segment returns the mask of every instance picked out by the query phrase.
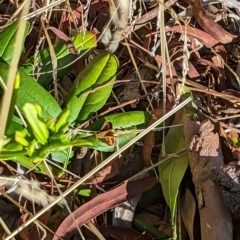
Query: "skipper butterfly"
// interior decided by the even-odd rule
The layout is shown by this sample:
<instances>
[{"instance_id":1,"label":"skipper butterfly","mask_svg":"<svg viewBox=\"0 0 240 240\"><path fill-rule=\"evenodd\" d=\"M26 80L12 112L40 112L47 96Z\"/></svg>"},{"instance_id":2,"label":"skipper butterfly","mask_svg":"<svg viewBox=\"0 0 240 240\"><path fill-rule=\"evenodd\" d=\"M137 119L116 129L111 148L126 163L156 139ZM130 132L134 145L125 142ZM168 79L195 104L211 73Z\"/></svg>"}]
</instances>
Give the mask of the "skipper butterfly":
<instances>
[{"instance_id":1,"label":"skipper butterfly","mask_svg":"<svg viewBox=\"0 0 240 240\"><path fill-rule=\"evenodd\" d=\"M102 127L100 132L97 134L97 138L101 140L103 142L110 146L116 145L115 144L116 140L114 134L113 126L111 122L105 122Z\"/></svg>"}]
</instances>

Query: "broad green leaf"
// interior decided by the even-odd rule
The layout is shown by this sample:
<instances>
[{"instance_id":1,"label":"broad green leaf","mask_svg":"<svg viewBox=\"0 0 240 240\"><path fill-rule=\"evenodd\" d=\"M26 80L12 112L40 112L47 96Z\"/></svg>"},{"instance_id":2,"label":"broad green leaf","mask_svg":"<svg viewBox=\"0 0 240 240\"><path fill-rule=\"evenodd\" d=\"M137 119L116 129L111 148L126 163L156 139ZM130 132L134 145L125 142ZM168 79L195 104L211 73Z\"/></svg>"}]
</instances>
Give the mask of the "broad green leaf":
<instances>
[{"instance_id":1,"label":"broad green leaf","mask_svg":"<svg viewBox=\"0 0 240 240\"><path fill-rule=\"evenodd\" d=\"M111 54L107 52L102 52L93 59L82 72L78 75L70 92L67 101L67 107L70 111L70 115L69 120L71 123L77 119L78 122L81 122L89 118L90 116L103 107L110 95L112 90L113 84L116 78L116 73L119 65L118 60L115 55Z\"/></svg>"},{"instance_id":2,"label":"broad green leaf","mask_svg":"<svg viewBox=\"0 0 240 240\"><path fill-rule=\"evenodd\" d=\"M0 34L0 58L4 60L6 63L10 64L11 60L13 56L13 50L15 46L16 38L16 34L18 29L19 23L19 21L15 21L9 26L3 30ZM26 27L24 35L24 39L25 39L28 33L30 27L30 23L28 21L26 24ZM24 40L22 43L21 49L23 49L24 45Z\"/></svg>"},{"instance_id":3,"label":"broad green leaf","mask_svg":"<svg viewBox=\"0 0 240 240\"><path fill-rule=\"evenodd\" d=\"M172 222L173 224L174 222L176 210L176 203L178 192L179 187L181 183L183 177L188 166L188 156L187 152L178 157L170 159L159 166L159 170L160 180L162 187L165 199L170 209ZM173 154L182 149L186 148L185 141L183 135L183 126L177 126L179 127L170 128L166 136L165 141L165 146L166 154ZM178 111L172 124L174 125L182 123L183 109ZM160 162L163 158L161 155L159 159Z\"/></svg>"},{"instance_id":4,"label":"broad green leaf","mask_svg":"<svg viewBox=\"0 0 240 240\"><path fill-rule=\"evenodd\" d=\"M18 90L16 104L19 108L21 112L23 107L26 102L31 103L37 103L41 106L42 110L42 116L44 120L45 121L46 121L52 118L56 118L61 112L61 108L60 107L53 97L41 86L35 81L27 74L19 70L20 78L20 85ZM0 64L0 76L3 80L6 83L9 67L8 65L1 63Z\"/></svg>"},{"instance_id":5,"label":"broad green leaf","mask_svg":"<svg viewBox=\"0 0 240 240\"><path fill-rule=\"evenodd\" d=\"M87 129L87 130L98 131L100 130L104 123L108 121L112 123L113 127L113 128L120 129L124 129L137 126L140 128L143 126L144 127L145 127L149 120L151 116L151 114L147 112L141 111L130 111L132 112L117 113L106 116L99 119L93 122Z\"/></svg>"},{"instance_id":6,"label":"broad green leaf","mask_svg":"<svg viewBox=\"0 0 240 240\"><path fill-rule=\"evenodd\" d=\"M39 52L36 57L33 56L27 60L22 64L20 68L24 71L29 74L34 74L34 76L38 81L39 84L46 87L53 82L52 77L52 73L41 74L38 78L38 73L49 72L47 71L52 71L52 65L50 53L49 48L45 48L44 50ZM74 64L70 64L72 62L78 57L71 53L68 47L66 42L61 41L53 45L57 60L57 66L59 69L57 72L57 77L60 78L69 72L72 68ZM90 32L82 32L71 38L71 40L75 48L81 57L80 60L88 56L96 46L96 39L95 35ZM37 68L35 62L37 58ZM70 66L66 67L69 63ZM32 67L35 66L35 69Z\"/></svg>"},{"instance_id":7,"label":"broad green leaf","mask_svg":"<svg viewBox=\"0 0 240 240\"><path fill-rule=\"evenodd\" d=\"M71 157L73 157L74 153L73 151L69 151L69 149L65 149L60 151L55 151L51 152L51 159L56 162L63 163L64 163L68 162Z\"/></svg>"},{"instance_id":8,"label":"broad green leaf","mask_svg":"<svg viewBox=\"0 0 240 240\"><path fill-rule=\"evenodd\" d=\"M138 111L132 111L134 112L118 113L114 114L101 118L90 125L86 130L93 134L89 136L83 132L83 133L76 137L76 139L84 139L88 141L88 142L92 142L92 146L90 148L105 152L112 152L119 148L123 146L134 138L138 134L138 130L145 128L151 116L148 112ZM116 143L114 146L110 146L105 143L96 137L98 136L93 132L100 131L104 123L108 121L112 123Z\"/></svg>"}]
</instances>

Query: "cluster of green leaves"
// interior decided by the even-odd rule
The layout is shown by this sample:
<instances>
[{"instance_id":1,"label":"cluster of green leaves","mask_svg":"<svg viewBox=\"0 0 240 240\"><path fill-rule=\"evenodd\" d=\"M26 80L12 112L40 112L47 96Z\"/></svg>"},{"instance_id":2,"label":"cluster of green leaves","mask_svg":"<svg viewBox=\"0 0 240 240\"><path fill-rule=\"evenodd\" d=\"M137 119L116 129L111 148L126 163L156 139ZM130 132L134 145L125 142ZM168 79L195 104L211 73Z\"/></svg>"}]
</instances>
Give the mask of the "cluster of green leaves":
<instances>
[{"instance_id":1,"label":"cluster of green leaves","mask_svg":"<svg viewBox=\"0 0 240 240\"><path fill-rule=\"evenodd\" d=\"M114 130L118 129L127 132L116 137L116 143L120 147L136 136L136 129L143 128L150 117L148 113L139 111L124 113L113 114L102 118L94 122L83 132L80 131L74 135L70 134L71 127L73 127L88 120L97 111L103 107L110 96L115 79L119 64L116 56L107 52L103 52L97 55L76 78L71 90L66 101L66 109L62 109L53 97L44 87L49 86L52 82L52 74L48 72L52 70L51 58L48 47L29 59L19 67L16 79L21 82L15 92L16 96L10 106L17 106L28 125L24 126L21 120L15 115L9 116L10 119L6 133L6 137L1 143L3 147L0 156L0 160L12 160L17 162L28 168L32 168L36 171L41 173L46 174L46 170L44 164L40 161L47 156L56 161L62 163L66 163L69 159L71 155L71 149L73 146L86 147L103 151L110 152L115 150L117 146L109 146L98 138L95 132L100 130L105 121L109 121L112 123ZM12 57L15 38L18 27L17 21L0 33L0 77L6 82L9 71L9 62ZM86 57L96 46L96 40L94 36L91 32L87 32L78 34L70 39L82 58ZM70 52L65 42L59 42L53 45L57 60L58 68L68 65L77 57ZM71 67L60 69L57 73L59 78L68 73ZM26 38L30 25L28 22L25 34ZM5 92L2 90L1 95ZM7 34L8 38L4 38Z\"/></svg>"},{"instance_id":2,"label":"cluster of green leaves","mask_svg":"<svg viewBox=\"0 0 240 240\"><path fill-rule=\"evenodd\" d=\"M113 152L117 145L111 146L102 141L94 133L100 130L105 122L111 122L115 132L124 132L116 136L116 143L119 148L124 145L136 136L138 129L145 128L150 116L148 112L137 111L112 114L99 119L91 124L83 131L79 130L77 134L70 134L71 128L86 121L95 113L103 107L110 96L118 68L118 60L116 56L107 52L103 52L97 55L77 77L65 103L66 109L62 109L46 88L52 83L52 65L49 49L46 49L31 57L19 67L16 79L19 83L14 91L11 104L13 111L16 104L28 125L23 125L22 120L11 112L7 129L5 134L6 138L1 142L2 148L0 155L0 160L13 160L28 168L44 174L47 173L45 165L40 161L47 156L55 161L66 164L71 156L71 148L75 146L86 147L107 152ZM159 168L160 180L166 201L171 211L173 222L175 217L177 196L180 184L188 165L188 158L187 153L163 163ZM17 21L0 33L0 76L6 83L9 70L9 65L12 57L16 33L19 26ZM77 57L72 54L64 40L53 45L57 60L57 77L60 78L69 72L72 67L72 63ZM82 59L88 56L96 46L96 40L92 32L83 32L71 38L72 43ZM185 147L182 127L169 129L165 141L167 154L171 154ZM25 34L26 38L30 27L28 22ZM178 116L179 122L174 122L177 124L181 123L182 116ZM5 92L0 89L0 96ZM56 169L52 169L57 176ZM163 160L160 155L159 161ZM23 41L22 50L24 45Z\"/></svg>"}]
</instances>

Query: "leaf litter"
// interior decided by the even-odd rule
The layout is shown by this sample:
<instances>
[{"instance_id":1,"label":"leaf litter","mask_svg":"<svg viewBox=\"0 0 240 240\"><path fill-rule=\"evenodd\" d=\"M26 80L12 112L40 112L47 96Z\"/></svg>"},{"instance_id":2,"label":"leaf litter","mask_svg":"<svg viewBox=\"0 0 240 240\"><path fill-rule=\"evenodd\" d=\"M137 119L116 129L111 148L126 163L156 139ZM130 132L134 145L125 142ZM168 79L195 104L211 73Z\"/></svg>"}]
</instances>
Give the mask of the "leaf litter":
<instances>
[{"instance_id":1,"label":"leaf litter","mask_svg":"<svg viewBox=\"0 0 240 240\"><path fill-rule=\"evenodd\" d=\"M156 196L149 194L150 199L145 206L156 206L165 197L162 204L169 209L161 211L165 218L155 214L159 220L157 226L144 228L144 222L137 230L140 234L147 230L148 235L141 235L142 240L157 237L167 239L172 232L166 231L164 236L163 226L174 226L182 224L182 239L187 239L187 235L192 239L214 239L224 236L228 239L235 239L240 236L233 235L225 227L236 228L235 224L239 219L239 133L235 128L239 122L240 90L239 61L240 57L239 40L240 7L238 1L205 1L195 0L192 4L189 0L179 1L170 0L163 3L165 26L167 41L164 46L167 53L167 65L164 67L160 46L165 43L159 38L159 20L160 3L156 1L132 1L131 9L128 1L122 8L117 0L98 0L90 2L84 1L80 5L71 0L68 4L60 3L50 15L51 6L44 6L40 0L31 6L41 12L46 7L49 18L49 35L54 44L55 38L64 38L66 43L75 31L92 30L98 40L97 48L89 58L106 48L115 53L120 63L117 80L130 79L129 87L127 83L115 84L111 95L107 103L94 117L109 115L113 113L132 111L130 105L134 103L137 111L151 111L152 119L145 122L145 127L156 118L160 117L175 105L189 92L178 92L175 84L183 84L190 90L195 104L188 105L183 118L171 120L163 125L161 129L150 133L140 142L90 179L79 190L86 188L90 190L90 197L74 193L66 198L71 214L67 210L64 204L55 206L33 225L24 229L18 236L22 239L42 239L45 234L47 239L67 239L81 227L82 232L78 234L90 239L92 235L83 227L86 222L91 221L106 239L122 239L124 233L129 240L139 236L125 229L114 229L111 224L111 213L110 209L121 203L147 191L162 178L167 177L168 181L160 181L163 192ZM7 193L11 188L1 180L1 216L10 232L14 230L37 212L61 191L65 191L71 185L106 158L110 154L88 149L85 160L75 157L74 171L70 163L63 169L64 173L54 180L54 176L16 170L16 164L4 162L0 164L4 170L1 176L13 178L20 174L31 180L19 180L23 183L24 188L19 183L20 192L15 191ZM181 168L181 156L174 156L174 151L170 153L164 151L175 142L170 136L169 126L174 128L176 120L183 120L183 133L177 132L184 141L189 152L189 168ZM34 53L42 35L40 27L40 14L31 19L32 29L25 43L25 49L22 58L27 58ZM11 17L18 18L18 10L21 6L13 2L4 1L1 5L1 28ZM127 182L123 182L143 169L143 162L147 168L160 161L159 174L153 171L148 172L158 176ZM60 102L64 104L69 90L59 81ZM164 171L162 159L172 153L171 167ZM80 60L73 65L73 70L77 73L82 70L85 62ZM214 231L210 233L204 229L206 218ZM131 154L140 159L135 166L128 158ZM128 165L128 172L121 176L121 165ZM121 129L121 117L118 131L133 131L137 133L139 129ZM194 134L189 132L196 124L196 120L201 122ZM222 218L229 220L225 225L213 220ZM191 199L191 208L186 210L186 199ZM8 233L1 228L1 238L6 238ZM182 215L183 223L176 223L176 217ZM186 114L191 114L191 123L185 119ZM162 85L163 73L166 78L166 86ZM26 194L21 200L18 196L24 193L25 188ZM75 171L78 166L76 161L84 166ZM131 74L136 74L137 78L131 79ZM178 170L178 177L174 172L175 166ZM47 89L52 93L52 84ZM16 202L22 206L20 212ZM141 149L143 156L137 156ZM90 119L84 123L90 125ZM166 192L171 195L166 199ZM178 205L180 198L183 205ZM215 181L219 186L211 184ZM112 149L117 150L118 144ZM142 74L142 69L148 75ZM151 183L145 182L151 179ZM194 206L198 203L198 209ZM133 221L133 227L137 224Z\"/></svg>"}]
</instances>

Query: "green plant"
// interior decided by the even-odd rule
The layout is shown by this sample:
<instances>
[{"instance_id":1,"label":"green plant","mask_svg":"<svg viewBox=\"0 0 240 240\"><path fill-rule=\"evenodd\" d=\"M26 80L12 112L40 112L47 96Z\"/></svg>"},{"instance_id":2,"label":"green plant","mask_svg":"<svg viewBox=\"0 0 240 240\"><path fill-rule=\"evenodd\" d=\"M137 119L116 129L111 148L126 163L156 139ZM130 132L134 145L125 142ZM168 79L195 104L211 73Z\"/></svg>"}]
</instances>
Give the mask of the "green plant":
<instances>
[{"instance_id":1,"label":"green plant","mask_svg":"<svg viewBox=\"0 0 240 240\"><path fill-rule=\"evenodd\" d=\"M72 127L77 125L86 121L97 111L103 107L110 96L115 79L119 64L116 56L107 52L103 52L97 55L77 77L69 94L66 103L66 107L63 111L52 95L43 88L53 81L50 72L40 76L37 83L28 73L36 73L34 61L37 59L37 65L40 66L40 72L48 71L52 69L51 60L48 49L44 49L35 56L27 60L19 69L16 78L19 82L16 86L15 96L11 104L12 107L17 106L26 122L25 126L16 115L9 115L10 122L5 134L6 138L2 140L2 150L0 154L0 160L12 160L19 163L28 168L32 168L36 171L45 174L47 173L46 168L42 161L46 157L64 164L68 161L71 155L71 149L73 146L86 147L108 152L114 151L118 145L120 147L136 136L137 130L142 128L150 117L149 113L138 111L134 112L113 114L102 118L89 125L85 131L72 132ZM95 39L91 33L84 33L72 38L75 48L90 52L96 45ZM58 67L65 66L77 56L73 56L64 42L59 42L53 46L58 60ZM100 139L97 133L105 122L111 122L116 140L116 145L110 146ZM5 63L0 63L0 75L4 82L6 82L9 70L5 55L1 55ZM58 77L62 76L68 72L70 68L58 70ZM17 24L13 23L9 28L16 33ZM6 49L11 48L6 43ZM8 58L12 57L10 50ZM9 41L10 45L15 41Z\"/></svg>"}]
</instances>

